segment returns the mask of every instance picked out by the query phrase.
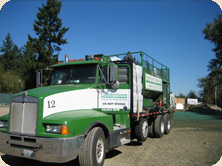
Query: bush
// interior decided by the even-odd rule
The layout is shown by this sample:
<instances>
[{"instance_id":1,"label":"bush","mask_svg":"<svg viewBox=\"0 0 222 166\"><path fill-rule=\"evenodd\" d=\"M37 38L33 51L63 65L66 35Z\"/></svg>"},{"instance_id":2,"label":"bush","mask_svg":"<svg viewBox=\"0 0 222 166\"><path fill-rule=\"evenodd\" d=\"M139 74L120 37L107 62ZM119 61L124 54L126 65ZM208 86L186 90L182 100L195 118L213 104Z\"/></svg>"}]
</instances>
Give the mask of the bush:
<instances>
[{"instance_id":1,"label":"bush","mask_svg":"<svg viewBox=\"0 0 222 166\"><path fill-rule=\"evenodd\" d=\"M19 91L19 78L18 73L17 75L14 71L8 70L7 72L3 73L2 77L1 78L1 86L0 88L1 92L6 93L18 93ZM25 82L21 81L21 89L24 89L24 83Z\"/></svg>"}]
</instances>

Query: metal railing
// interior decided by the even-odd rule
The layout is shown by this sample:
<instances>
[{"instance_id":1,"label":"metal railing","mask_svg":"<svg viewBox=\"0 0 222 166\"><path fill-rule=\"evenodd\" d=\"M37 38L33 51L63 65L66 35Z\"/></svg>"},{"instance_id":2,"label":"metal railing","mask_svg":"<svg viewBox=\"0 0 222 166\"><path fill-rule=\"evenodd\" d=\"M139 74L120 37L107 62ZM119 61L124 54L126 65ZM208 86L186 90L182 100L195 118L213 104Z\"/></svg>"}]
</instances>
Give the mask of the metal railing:
<instances>
[{"instance_id":1,"label":"metal railing","mask_svg":"<svg viewBox=\"0 0 222 166\"><path fill-rule=\"evenodd\" d=\"M121 59L122 60L129 58L129 59L133 60L135 64L140 65L144 68L142 69L146 71L145 72L154 76L162 78L165 81L169 82L170 80L170 72L169 68L156 60L144 52L143 51L139 51L137 52L129 52L120 54L110 55L107 56L111 57L115 57L115 56Z\"/></svg>"}]
</instances>

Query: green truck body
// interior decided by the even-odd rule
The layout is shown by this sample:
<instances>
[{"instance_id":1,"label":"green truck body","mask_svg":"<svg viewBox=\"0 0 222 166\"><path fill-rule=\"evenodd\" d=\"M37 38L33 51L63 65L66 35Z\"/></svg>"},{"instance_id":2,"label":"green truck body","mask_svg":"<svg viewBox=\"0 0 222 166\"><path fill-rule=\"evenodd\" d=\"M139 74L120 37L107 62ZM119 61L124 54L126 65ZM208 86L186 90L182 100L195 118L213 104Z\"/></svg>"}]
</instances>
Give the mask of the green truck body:
<instances>
[{"instance_id":1,"label":"green truck body","mask_svg":"<svg viewBox=\"0 0 222 166\"><path fill-rule=\"evenodd\" d=\"M10 155L47 162L63 163L75 159L79 156L80 165L103 165L106 152L111 149L132 142L130 141L135 138L143 143L149 135L153 137L160 137L170 132L172 111L170 108L170 72L168 68L141 51L129 53L107 56L101 54L86 56L85 60L73 61L53 65L52 82L50 86L42 87L22 92L12 97L9 114L4 116L0 117L0 152Z\"/></svg>"}]
</instances>

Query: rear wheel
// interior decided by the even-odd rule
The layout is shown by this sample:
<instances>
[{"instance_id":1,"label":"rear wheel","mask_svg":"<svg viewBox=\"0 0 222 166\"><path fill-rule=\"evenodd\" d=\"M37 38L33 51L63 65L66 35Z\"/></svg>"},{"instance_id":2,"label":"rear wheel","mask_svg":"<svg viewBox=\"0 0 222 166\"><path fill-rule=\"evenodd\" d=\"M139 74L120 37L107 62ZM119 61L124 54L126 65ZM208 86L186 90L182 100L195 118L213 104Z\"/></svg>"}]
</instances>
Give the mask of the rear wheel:
<instances>
[{"instance_id":1,"label":"rear wheel","mask_svg":"<svg viewBox=\"0 0 222 166\"><path fill-rule=\"evenodd\" d=\"M171 119L169 114L165 114L164 117L165 133L165 134L169 134L171 129Z\"/></svg>"},{"instance_id":2,"label":"rear wheel","mask_svg":"<svg viewBox=\"0 0 222 166\"><path fill-rule=\"evenodd\" d=\"M159 138L163 137L165 129L163 128L165 127L164 124L164 120L162 115L157 115L159 116L155 119L154 124L154 131L155 137Z\"/></svg>"},{"instance_id":3,"label":"rear wheel","mask_svg":"<svg viewBox=\"0 0 222 166\"><path fill-rule=\"evenodd\" d=\"M146 141L146 140L148 136L148 127L149 129L148 121L145 119L142 120L137 124L135 128L135 132L137 140L142 142Z\"/></svg>"},{"instance_id":4,"label":"rear wheel","mask_svg":"<svg viewBox=\"0 0 222 166\"><path fill-rule=\"evenodd\" d=\"M154 138L154 122L153 121L149 121L149 124L148 135L150 138Z\"/></svg>"},{"instance_id":5,"label":"rear wheel","mask_svg":"<svg viewBox=\"0 0 222 166\"><path fill-rule=\"evenodd\" d=\"M84 141L84 143L79 155L79 161L80 165L89 166L102 166L104 162L105 156L105 138L103 130L99 127L95 127L89 132Z\"/></svg>"}]
</instances>

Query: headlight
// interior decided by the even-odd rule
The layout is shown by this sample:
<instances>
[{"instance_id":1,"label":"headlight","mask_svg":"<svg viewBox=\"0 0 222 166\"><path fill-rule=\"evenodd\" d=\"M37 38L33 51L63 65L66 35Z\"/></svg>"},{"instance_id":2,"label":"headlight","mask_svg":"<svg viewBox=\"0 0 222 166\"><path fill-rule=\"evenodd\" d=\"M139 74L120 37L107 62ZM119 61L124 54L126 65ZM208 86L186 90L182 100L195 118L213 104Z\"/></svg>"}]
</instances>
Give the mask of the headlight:
<instances>
[{"instance_id":1,"label":"headlight","mask_svg":"<svg viewBox=\"0 0 222 166\"><path fill-rule=\"evenodd\" d=\"M55 133L60 134L61 132L61 125L46 125L46 132L51 133Z\"/></svg>"},{"instance_id":2,"label":"headlight","mask_svg":"<svg viewBox=\"0 0 222 166\"><path fill-rule=\"evenodd\" d=\"M46 127L46 132L49 133L54 133L58 134L67 135L69 134L69 130L67 126L65 125L55 125L47 124Z\"/></svg>"},{"instance_id":3,"label":"headlight","mask_svg":"<svg viewBox=\"0 0 222 166\"><path fill-rule=\"evenodd\" d=\"M0 128L7 128L8 124L8 121L4 120L0 120Z\"/></svg>"}]
</instances>

